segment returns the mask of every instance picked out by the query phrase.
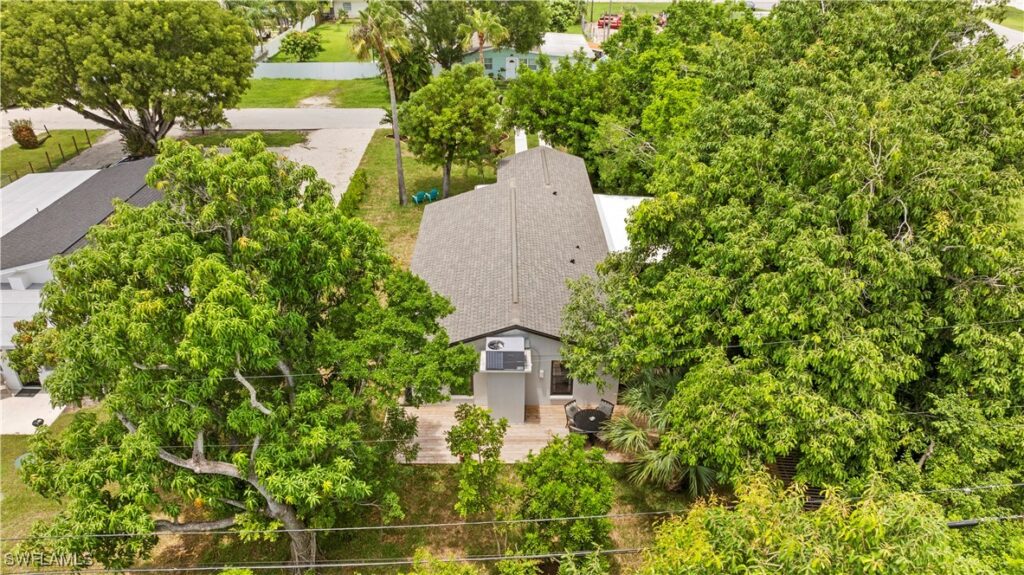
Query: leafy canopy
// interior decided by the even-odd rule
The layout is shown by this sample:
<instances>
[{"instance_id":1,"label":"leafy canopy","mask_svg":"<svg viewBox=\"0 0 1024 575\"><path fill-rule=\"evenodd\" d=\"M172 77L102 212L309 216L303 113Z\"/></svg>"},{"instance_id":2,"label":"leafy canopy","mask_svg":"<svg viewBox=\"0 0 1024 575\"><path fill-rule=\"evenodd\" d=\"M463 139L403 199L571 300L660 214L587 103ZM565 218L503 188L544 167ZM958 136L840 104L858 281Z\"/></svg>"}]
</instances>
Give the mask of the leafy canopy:
<instances>
[{"instance_id":1,"label":"leafy canopy","mask_svg":"<svg viewBox=\"0 0 1024 575\"><path fill-rule=\"evenodd\" d=\"M315 32L294 31L289 33L282 39L280 50L281 52L294 58L299 62L307 62L313 60L316 56L325 51L320 34Z\"/></svg>"},{"instance_id":2,"label":"leafy canopy","mask_svg":"<svg viewBox=\"0 0 1024 575\"><path fill-rule=\"evenodd\" d=\"M430 83L413 94L400 110L400 119L409 140L408 144L413 153L427 164L444 168L443 193L447 197L452 163L479 164L492 158L492 149L498 145L503 135L498 125L501 110L494 82L484 75L482 66L475 65L457 65L431 79Z\"/></svg>"},{"instance_id":3,"label":"leafy canopy","mask_svg":"<svg viewBox=\"0 0 1024 575\"><path fill-rule=\"evenodd\" d=\"M580 281L566 316L567 358L575 377L593 381L601 368L630 383L656 368L677 373L672 396L663 408L659 450L679 456L681 463L715 468L727 482L735 482L750 459L766 464L787 453L799 456L798 477L815 485L846 485L856 492L879 470L906 487L922 489L1021 481L1024 467L1024 400L1024 258L1021 206L1024 199L1024 84L1019 80L1020 55L1010 55L982 22L984 11L967 2L921 3L783 3L766 19L745 24L738 34L714 33L682 50L681 78L700 81L698 104L682 119L653 100L640 115L645 125L678 127L651 132L658 152L648 189L655 197L640 204L629 222L631 249L606 260L597 281ZM1005 489L947 498L952 516L969 516L979 510L1021 510L1021 499Z\"/></svg>"},{"instance_id":4,"label":"leafy canopy","mask_svg":"<svg viewBox=\"0 0 1024 575\"><path fill-rule=\"evenodd\" d=\"M44 429L34 439L23 477L37 491L64 504L57 518L35 527L35 536L128 532L138 537L38 539L34 547L89 553L107 566L124 567L153 549L153 531L174 530L181 514L204 518L193 528L298 529L362 522L372 505L385 521L402 516L396 492L400 458L414 458L415 421L397 403L406 387L422 401L440 401L444 387L465 379L474 368L474 352L465 346L451 346L437 319L451 311L450 303L431 292L423 281L396 267L376 231L363 221L346 217L333 204L328 184L313 171L268 152L258 135L228 142L229 154L166 140L146 181L164 194L162 200L142 209L119 203L109 222L91 229L86 247L50 262L55 278L44 287L42 306L49 328L43 341L52 342L57 359L47 383L55 402L76 405L88 397L100 401L112 418L78 417L59 438ZM289 532L295 560L315 559L315 542L307 532Z\"/></svg>"},{"instance_id":5,"label":"leafy canopy","mask_svg":"<svg viewBox=\"0 0 1024 575\"><path fill-rule=\"evenodd\" d=\"M113 1L41 2L6 1L0 11L3 22L0 38L0 81L3 85L2 107L25 107L64 106L96 122L121 133L128 153L148 156L156 153L157 143L178 121L193 125L210 125L225 122L223 111L236 106L247 87L253 68L250 28L234 13L223 9L215 2Z\"/></svg>"},{"instance_id":6,"label":"leafy canopy","mask_svg":"<svg viewBox=\"0 0 1024 575\"><path fill-rule=\"evenodd\" d=\"M455 415L457 423L446 432L446 442L452 455L459 459L458 471L459 489L456 511L464 518L469 516L493 511L504 492L500 483L500 477L503 467L501 452L509 422L504 418L493 419L489 410L469 404L462 404L457 407Z\"/></svg>"}]
</instances>

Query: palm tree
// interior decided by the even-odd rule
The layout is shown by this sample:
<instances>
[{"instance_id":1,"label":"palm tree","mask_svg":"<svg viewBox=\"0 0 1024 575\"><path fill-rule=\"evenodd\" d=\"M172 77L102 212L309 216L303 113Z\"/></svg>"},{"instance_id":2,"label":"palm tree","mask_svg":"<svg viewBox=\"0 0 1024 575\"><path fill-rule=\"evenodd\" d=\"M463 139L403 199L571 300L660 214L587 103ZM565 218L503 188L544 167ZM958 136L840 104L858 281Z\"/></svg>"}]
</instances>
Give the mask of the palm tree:
<instances>
[{"instance_id":1,"label":"palm tree","mask_svg":"<svg viewBox=\"0 0 1024 575\"><path fill-rule=\"evenodd\" d=\"M472 44L474 34L478 41L478 48L480 64L484 66L484 44L487 39L493 44L500 43L508 37L508 31L493 13L475 8L468 18L467 22L460 25L457 32L465 38L464 43L467 47Z\"/></svg>"},{"instance_id":2,"label":"palm tree","mask_svg":"<svg viewBox=\"0 0 1024 575\"><path fill-rule=\"evenodd\" d=\"M648 483L672 490L686 488L690 496L695 499L709 492L714 485L716 474L712 469L703 466L686 464L678 454L661 446L661 439L667 428L666 405L674 393L679 376L670 372L645 374L639 383L625 391L620 398L620 403L628 407L627 416L613 418L604 427L600 437L613 449L632 456L633 461L628 468L629 479L636 485Z\"/></svg>"},{"instance_id":3,"label":"palm tree","mask_svg":"<svg viewBox=\"0 0 1024 575\"><path fill-rule=\"evenodd\" d=\"M380 0L371 0L366 8L359 13L359 22L353 29L350 36L356 56L364 60L376 55L385 72L390 96L391 120L395 145L399 200L400 205L406 205L406 191L402 161L396 92L393 67L411 48L404 19L396 8Z\"/></svg>"}]
</instances>

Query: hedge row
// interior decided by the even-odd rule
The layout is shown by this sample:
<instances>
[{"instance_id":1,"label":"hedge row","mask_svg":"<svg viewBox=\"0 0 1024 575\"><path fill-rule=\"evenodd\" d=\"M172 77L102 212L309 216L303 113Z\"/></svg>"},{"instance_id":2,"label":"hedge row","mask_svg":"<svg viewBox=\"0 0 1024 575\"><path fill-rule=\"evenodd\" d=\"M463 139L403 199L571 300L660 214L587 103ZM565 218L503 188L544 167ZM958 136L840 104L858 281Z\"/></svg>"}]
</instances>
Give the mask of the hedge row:
<instances>
[{"instance_id":1,"label":"hedge row","mask_svg":"<svg viewBox=\"0 0 1024 575\"><path fill-rule=\"evenodd\" d=\"M339 203L339 208L344 215L350 217L355 216L357 211L365 196L368 186L368 176L364 168L358 168L353 174L346 191L343 195Z\"/></svg>"}]
</instances>

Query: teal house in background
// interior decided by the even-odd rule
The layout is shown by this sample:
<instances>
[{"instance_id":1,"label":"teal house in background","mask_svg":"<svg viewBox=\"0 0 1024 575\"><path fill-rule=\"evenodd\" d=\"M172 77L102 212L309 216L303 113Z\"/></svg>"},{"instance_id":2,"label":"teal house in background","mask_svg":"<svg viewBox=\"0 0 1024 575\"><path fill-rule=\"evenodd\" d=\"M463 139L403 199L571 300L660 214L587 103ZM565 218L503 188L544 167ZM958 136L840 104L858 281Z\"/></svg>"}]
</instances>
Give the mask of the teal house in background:
<instances>
[{"instance_id":1,"label":"teal house in background","mask_svg":"<svg viewBox=\"0 0 1024 575\"><path fill-rule=\"evenodd\" d=\"M526 53L519 53L510 48L500 48L485 44L483 48L485 73L495 78L514 79L519 66L524 64L532 70L536 70L538 66L538 59L542 54L548 57L554 67L562 60L571 56L580 50L587 59L593 60L597 55L582 34L560 33L546 33L540 46ZM479 63L479 46L471 45L471 50L463 55L462 63L466 64Z\"/></svg>"}]
</instances>

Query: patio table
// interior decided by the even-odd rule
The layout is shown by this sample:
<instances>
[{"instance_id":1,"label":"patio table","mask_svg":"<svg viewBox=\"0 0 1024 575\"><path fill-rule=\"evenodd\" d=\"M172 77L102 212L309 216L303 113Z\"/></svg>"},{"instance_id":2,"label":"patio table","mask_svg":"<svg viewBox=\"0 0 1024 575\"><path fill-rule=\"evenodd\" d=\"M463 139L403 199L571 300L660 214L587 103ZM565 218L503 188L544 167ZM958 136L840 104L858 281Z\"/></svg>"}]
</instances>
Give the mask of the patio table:
<instances>
[{"instance_id":1,"label":"patio table","mask_svg":"<svg viewBox=\"0 0 1024 575\"><path fill-rule=\"evenodd\" d=\"M597 409L587 408L589 409L582 409L573 416L573 425L574 431L588 435L588 441L592 441L593 439L600 430L601 426L608 418L606 414Z\"/></svg>"}]
</instances>

